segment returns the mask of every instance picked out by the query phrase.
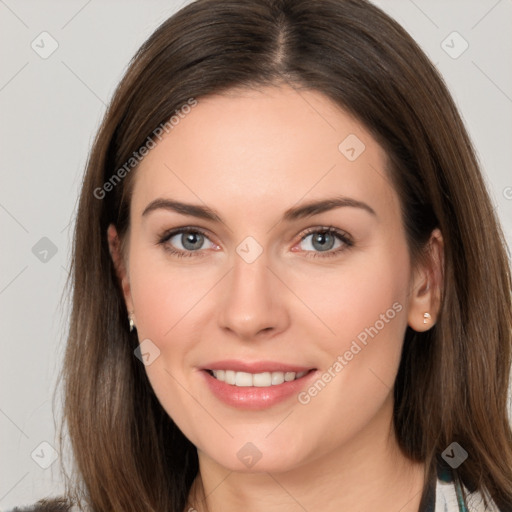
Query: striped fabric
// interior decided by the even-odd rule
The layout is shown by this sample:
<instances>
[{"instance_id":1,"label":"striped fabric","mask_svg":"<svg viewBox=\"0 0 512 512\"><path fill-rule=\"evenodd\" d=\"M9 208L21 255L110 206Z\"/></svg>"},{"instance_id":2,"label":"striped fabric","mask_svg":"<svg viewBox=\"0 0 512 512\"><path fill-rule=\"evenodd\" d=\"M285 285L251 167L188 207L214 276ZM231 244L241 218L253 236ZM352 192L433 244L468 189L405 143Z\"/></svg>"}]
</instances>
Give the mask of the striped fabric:
<instances>
[{"instance_id":1,"label":"striped fabric","mask_svg":"<svg viewBox=\"0 0 512 512\"><path fill-rule=\"evenodd\" d=\"M448 468L443 468L439 467L437 477L435 488L433 486L427 497L427 504L418 512L505 512L500 510L492 501L487 495L488 506L486 507L482 494L479 492L470 493L467 488L459 483L454 477L452 471ZM463 495L467 499L465 504Z\"/></svg>"}]
</instances>

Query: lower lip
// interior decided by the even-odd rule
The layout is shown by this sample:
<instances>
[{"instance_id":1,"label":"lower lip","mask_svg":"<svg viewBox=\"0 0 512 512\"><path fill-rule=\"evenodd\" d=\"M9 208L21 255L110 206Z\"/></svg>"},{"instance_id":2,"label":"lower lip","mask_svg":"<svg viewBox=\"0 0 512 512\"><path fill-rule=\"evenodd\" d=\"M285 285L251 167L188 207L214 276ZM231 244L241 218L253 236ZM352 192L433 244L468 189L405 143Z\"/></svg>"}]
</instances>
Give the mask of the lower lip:
<instances>
[{"instance_id":1,"label":"lower lip","mask_svg":"<svg viewBox=\"0 0 512 512\"><path fill-rule=\"evenodd\" d=\"M248 387L230 385L218 380L207 372L203 370L202 372L207 384L214 395L220 400L226 404L234 407L253 410L259 410L268 408L295 396L309 383L316 373L316 369L311 371L303 377L277 385L265 387L246 386Z\"/></svg>"}]
</instances>

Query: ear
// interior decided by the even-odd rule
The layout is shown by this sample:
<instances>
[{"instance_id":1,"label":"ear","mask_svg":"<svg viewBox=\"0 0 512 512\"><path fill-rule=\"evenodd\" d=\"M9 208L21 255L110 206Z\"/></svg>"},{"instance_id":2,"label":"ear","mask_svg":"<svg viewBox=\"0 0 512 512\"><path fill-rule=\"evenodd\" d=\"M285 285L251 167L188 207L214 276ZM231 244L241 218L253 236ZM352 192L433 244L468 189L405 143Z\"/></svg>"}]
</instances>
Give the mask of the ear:
<instances>
[{"instance_id":1,"label":"ear","mask_svg":"<svg viewBox=\"0 0 512 512\"><path fill-rule=\"evenodd\" d=\"M442 235L439 229L435 228L432 233L429 241L427 245L427 253L423 262L418 265L418 268L414 270L414 276L411 285L409 298L408 319L408 325L416 331L421 332L428 330L435 324L438 316L441 303L441 296L443 283L444 267L444 245Z\"/></svg>"},{"instance_id":2,"label":"ear","mask_svg":"<svg viewBox=\"0 0 512 512\"><path fill-rule=\"evenodd\" d=\"M127 309L131 315L133 312L133 304L131 294L129 277L126 264L122 253L120 240L116 228L113 224L110 224L107 231L108 242L110 254L112 258L114 266L124 298Z\"/></svg>"}]
</instances>

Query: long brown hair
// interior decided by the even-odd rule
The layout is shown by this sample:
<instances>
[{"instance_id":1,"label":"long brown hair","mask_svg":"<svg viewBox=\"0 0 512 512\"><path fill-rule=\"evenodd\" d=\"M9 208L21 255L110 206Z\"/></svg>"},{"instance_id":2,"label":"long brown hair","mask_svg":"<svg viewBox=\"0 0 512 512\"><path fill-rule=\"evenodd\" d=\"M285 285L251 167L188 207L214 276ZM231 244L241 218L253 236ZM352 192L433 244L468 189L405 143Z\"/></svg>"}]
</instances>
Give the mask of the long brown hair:
<instances>
[{"instance_id":1,"label":"long brown hair","mask_svg":"<svg viewBox=\"0 0 512 512\"><path fill-rule=\"evenodd\" d=\"M506 246L465 127L440 75L408 33L379 9L364 0L197 0L179 11L161 25L137 52L113 97L91 151L79 201L72 258L72 314L63 374L65 390L64 416L76 462L77 482L70 489L70 496L91 506L94 511L183 511L192 482L198 471L197 451L159 404L140 362L134 355L138 337L128 329L127 312L107 244L107 226L114 223L123 241L127 232L132 184L136 168L126 167L121 179L112 178L147 140L157 140L153 132L189 101L237 87L257 87L287 83L296 89L315 89L355 116L385 149L389 162L387 172L401 199L402 214L413 264L421 259L433 228L440 228L444 241L443 297L437 325L422 334L407 328L402 358L394 391L394 423L399 444L409 458L427 463L426 484L449 444L457 442L470 454L456 473L469 490L487 491L498 506L505 508L512 503L512 435L507 413L507 391L511 368L512 288Z\"/></svg>"}]
</instances>

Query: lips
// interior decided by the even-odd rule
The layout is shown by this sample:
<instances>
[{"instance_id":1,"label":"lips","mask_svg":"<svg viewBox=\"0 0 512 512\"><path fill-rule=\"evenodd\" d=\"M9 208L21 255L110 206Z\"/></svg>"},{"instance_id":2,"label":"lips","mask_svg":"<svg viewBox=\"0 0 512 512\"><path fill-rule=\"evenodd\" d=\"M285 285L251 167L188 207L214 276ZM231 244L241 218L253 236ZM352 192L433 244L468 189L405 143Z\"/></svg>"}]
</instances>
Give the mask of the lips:
<instances>
[{"instance_id":1,"label":"lips","mask_svg":"<svg viewBox=\"0 0 512 512\"><path fill-rule=\"evenodd\" d=\"M246 362L238 360L224 360L209 363L204 365L201 369L206 370L232 370L238 372L245 372L253 374L268 372L292 372L299 373L304 371L308 371L315 368L272 361L264 361Z\"/></svg>"},{"instance_id":2,"label":"lips","mask_svg":"<svg viewBox=\"0 0 512 512\"><path fill-rule=\"evenodd\" d=\"M316 373L316 368L293 365L276 362L246 362L229 360L209 363L202 368L200 373L205 377L206 384L214 396L226 404L234 407L247 409L258 410L264 409L297 395L305 387L309 384Z\"/></svg>"}]
</instances>

